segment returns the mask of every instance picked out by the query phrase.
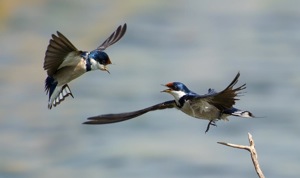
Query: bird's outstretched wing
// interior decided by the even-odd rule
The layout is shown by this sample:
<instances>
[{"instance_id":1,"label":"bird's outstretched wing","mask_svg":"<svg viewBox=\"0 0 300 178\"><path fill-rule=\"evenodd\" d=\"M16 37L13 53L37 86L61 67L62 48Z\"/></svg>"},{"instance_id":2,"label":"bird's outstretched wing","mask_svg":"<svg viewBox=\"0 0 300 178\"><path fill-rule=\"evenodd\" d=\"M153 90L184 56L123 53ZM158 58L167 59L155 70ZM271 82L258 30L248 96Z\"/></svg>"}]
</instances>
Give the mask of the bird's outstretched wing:
<instances>
[{"instance_id":1,"label":"bird's outstretched wing","mask_svg":"<svg viewBox=\"0 0 300 178\"><path fill-rule=\"evenodd\" d=\"M127 27L126 22L122 27L121 25L104 41L96 50L104 51L102 50L104 50L108 47L120 40L124 35L126 31Z\"/></svg>"},{"instance_id":2,"label":"bird's outstretched wing","mask_svg":"<svg viewBox=\"0 0 300 178\"><path fill-rule=\"evenodd\" d=\"M220 92L216 92L212 89L209 90L208 94L199 96L195 100L191 101L195 103L199 102L199 100L205 101L210 104L214 106L220 110L221 111L232 108L232 107L235 103L236 100L240 100L239 99L235 97L239 96L241 90L243 90L246 88L246 84L244 84L236 88L233 88L234 86L238 81L238 79L240 75L240 73L238 73L231 83L222 91Z\"/></svg>"},{"instance_id":3,"label":"bird's outstretched wing","mask_svg":"<svg viewBox=\"0 0 300 178\"><path fill-rule=\"evenodd\" d=\"M50 39L49 44L46 51L45 55L44 64L44 69L47 70L47 74L50 76L52 76L64 61L67 56L72 52L80 54L78 53L80 53L74 45L62 34L58 31L57 30L57 35L53 34L52 35L52 39Z\"/></svg>"},{"instance_id":4,"label":"bird's outstretched wing","mask_svg":"<svg viewBox=\"0 0 300 178\"><path fill-rule=\"evenodd\" d=\"M146 113L150 111L160 110L169 108L173 108L177 106L176 105L175 100L171 100L169 101L168 101L151 106L143 109L131 112L122 113L114 114L107 114L91 117L88 118L89 121L84 122L83 124L108 124L113 123L120 122L134 118Z\"/></svg>"}]
</instances>

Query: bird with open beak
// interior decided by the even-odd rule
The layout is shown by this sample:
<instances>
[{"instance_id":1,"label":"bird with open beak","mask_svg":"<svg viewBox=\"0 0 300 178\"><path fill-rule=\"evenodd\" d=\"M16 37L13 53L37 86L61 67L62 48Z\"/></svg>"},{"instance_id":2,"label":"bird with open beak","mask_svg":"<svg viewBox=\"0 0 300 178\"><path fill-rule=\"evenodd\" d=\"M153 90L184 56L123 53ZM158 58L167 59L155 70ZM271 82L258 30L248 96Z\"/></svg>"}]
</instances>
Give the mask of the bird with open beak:
<instances>
[{"instance_id":1,"label":"bird with open beak","mask_svg":"<svg viewBox=\"0 0 300 178\"><path fill-rule=\"evenodd\" d=\"M119 26L100 46L91 52L78 50L63 34L57 31L57 35L53 34L46 51L43 68L47 71L47 77L45 81L45 88L46 94L49 94L48 105L49 109L56 106L62 102L69 95L73 97L73 95L68 85L68 83L82 75L87 72L95 70L100 70L109 72L106 66L112 63L108 55L103 51L108 47L120 40L126 32L127 27L125 22L124 26Z\"/></svg>"},{"instance_id":2,"label":"bird with open beak","mask_svg":"<svg viewBox=\"0 0 300 178\"><path fill-rule=\"evenodd\" d=\"M207 120L209 121L205 133L209 130L211 125L216 126L216 121L221 120L228 120L227 117L230 116L234 116L246 118L253 118L254 116L251 112L238 109L233 106L238 98L240 91L246 89L246 83L236 88L233 88L238 81L240 74L239 72L231 83L221 92L217 92L213 89L209 89L207 94L200 95L192 91L186 87L183 83L179 82L172 82L165 85L168 88L162 91L163 92L171 94L174 98L174 100L166 101L143 109L135 111L116 114L106 114L87 118L89 119L83 124L106 124L124 121L137 117L150 111L160 110L165 109L172 108L176 108L180 110L186 114L195 118Z\"/></svg>"}]
</instances>

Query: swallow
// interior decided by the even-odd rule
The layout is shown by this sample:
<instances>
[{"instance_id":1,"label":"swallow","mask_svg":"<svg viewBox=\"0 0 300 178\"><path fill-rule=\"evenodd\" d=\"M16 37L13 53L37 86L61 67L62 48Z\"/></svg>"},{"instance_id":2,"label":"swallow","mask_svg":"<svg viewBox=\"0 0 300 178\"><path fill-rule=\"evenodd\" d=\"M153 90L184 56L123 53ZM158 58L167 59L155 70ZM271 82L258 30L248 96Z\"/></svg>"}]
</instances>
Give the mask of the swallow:
<instances>
[{"instance_id":1,"label":"swallow","mask_svg":"<svg viewBox=\"0 0 300 178\"><path fill-rule=\"evenodd\" d=\"M45 55L43 68L47 71L47 77L45 81L45 91L47 95L49 94L48 104L48 108L51 109L53 105L54 107L61 103L67 96L71 96L74 98L72 93L68 85L68 83L84 74L84 73L95 70L100 70L109 72L106 66L112 63L108 55L103 51L108 47L112 45L121 39L124 35L126 31L127 27L126 22L123 26L119 26L101 45L91 52L78 50L63 34L57 31L57 35L52 34L52 39L50 39Z\"/></svg>"},{"instance_id":2,"label":"swallow","mask_svg":"<svg viewBox=\"0 0 300 178\"><path fill-rule=\"evenodd\" d=\"M195 118L209 120L205 133L209 131L211 125L216 126L216 121L221 120L228 120L227 116L234 116L246 118L253 118L254 116L251 112L238 109L233 106L240 95L242 90L246 89L246 83L236 88L233 87L238 81L240 74L239 72L230 84L221 92L217 92L213 89L209 89L207 94L200 95L188 89L183 83L177 82L172 82L165 85L168 88L160 92L170 93L174 98L174 100L166 101L143 109L135 111L116 114L108 114L100 115L88 118L88 120L82 124L106 124L119 122L131 119L139 116L151 111L167 109L172 108L176 108L180 110L186 114Z\"/></svg>"}]
</instances>

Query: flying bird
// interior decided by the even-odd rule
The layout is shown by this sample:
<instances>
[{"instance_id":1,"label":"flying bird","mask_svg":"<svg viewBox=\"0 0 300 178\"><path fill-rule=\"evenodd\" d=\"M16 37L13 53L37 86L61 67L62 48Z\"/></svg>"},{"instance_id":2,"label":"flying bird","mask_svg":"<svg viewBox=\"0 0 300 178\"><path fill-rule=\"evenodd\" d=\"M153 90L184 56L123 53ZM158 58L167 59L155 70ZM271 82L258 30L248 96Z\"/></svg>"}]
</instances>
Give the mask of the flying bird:
<instances>
[{"instance_id":1,"label":"flying bird","mask_svg":"<svg viewBox=\"0 0 300 178\"><path fill-rule=\"evenodd\" d=\"M254 116L251 112L238 109L233 106L238 98L237 98L246 87L246 83L236 88L233 87L238 81L240 74L239 72L231 83L221 92L217 92L213 89L209 89L207 94L201 95L197 94L186 87L183 83L177 82L172 82L165 85L168 88L162 91L171 94L174 98L174 100L166 101L143 109L135 111L116 114L108 114L100 115L88 118L88 120L82 124L106 124L119 122L127 120L134 118L151 111L166 109L171 108L176 108L180 110L186 114L195 118L207 120L209 121L205 132L209 131L211 125L216 126L216 121L221 120L228 120L227 117L230 116L234 116L246 118L253 118Z\"/></svg>"},{"instance_id":2,"label":"flying bird","mask_svg":"<svg viewBox=\"0 0 300 178\"><path fill-rule=\"evenodd\" d=\"M91 52L78 50L63 34L57 31L57 35L52 34L52 39L50 39L45 55L43 68L47 71L47 77L45 81L45 88L46 94L49 94L48 104L48 108L51 109L53 105L54 107L61 103L67 96L71 96L74 98L72 93L68 85L68 83L82 75L87 72L95 70L100 70L109 72L106 66L112 63L109 57L104 51L107 47L112 45L118 41L122 38L126 31L127 27L126 22L123 26L119 26L101 45Z\"/></svg>"}]
</instances>

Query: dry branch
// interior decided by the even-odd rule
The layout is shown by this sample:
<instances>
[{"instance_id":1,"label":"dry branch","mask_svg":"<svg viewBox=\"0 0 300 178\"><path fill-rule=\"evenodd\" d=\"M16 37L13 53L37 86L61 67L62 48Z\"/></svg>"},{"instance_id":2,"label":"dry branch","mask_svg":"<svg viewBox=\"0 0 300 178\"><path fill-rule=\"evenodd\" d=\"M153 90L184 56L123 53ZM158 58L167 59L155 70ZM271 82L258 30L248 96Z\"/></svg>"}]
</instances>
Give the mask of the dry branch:
<instances>
[{"instance_id":1,"label":"dry branch","mask_svg":"<svg viewBox=\"0 0 300 178\"><path fill-rule=\"evenodd\" d=\"M256 171L258 176L260 177L258 178L265 178L265 177L259 165L257 153L255 148L255 144L251 134L249 133L248 132L248 137L250 145L251 146L247 146L234 144L222 142L217 142L217 143L231 147L240 149L244 149L250 152L251 154L251 158Z\"/></svg>"}]
</instances>

